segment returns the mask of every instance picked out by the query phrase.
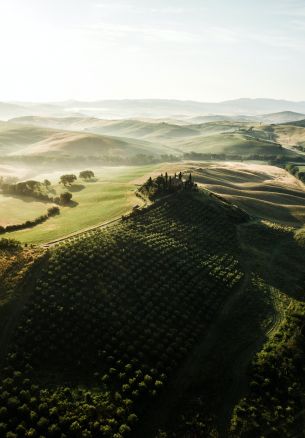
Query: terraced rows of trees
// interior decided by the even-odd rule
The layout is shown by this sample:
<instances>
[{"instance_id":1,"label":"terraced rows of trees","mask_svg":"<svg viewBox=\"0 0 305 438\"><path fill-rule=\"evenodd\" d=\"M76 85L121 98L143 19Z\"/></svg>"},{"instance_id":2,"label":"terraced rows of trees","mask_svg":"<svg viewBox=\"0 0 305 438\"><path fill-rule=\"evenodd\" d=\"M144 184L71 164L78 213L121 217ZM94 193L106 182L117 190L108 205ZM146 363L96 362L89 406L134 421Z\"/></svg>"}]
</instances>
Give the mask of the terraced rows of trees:
<instances>
[{"instance_id":1,"label":"terraced rows of trees","mask_svg":"<svg viewBox=\"0 0 305 438\"><path fill-rule=\"evenodd\" d=\"M144 212L126 220L116 227L92 233L89 237L75 239L53 251L47 265L39 277L35 290L27 304L15 334L14 341L2 372L0 388L0 436L12 437L125 437L133 431L143 415L156 400L199 339L205 336L209 326L234 288L238 287L243 277L238 261L236 224L244 219L228 207L200 193L182 191L149 207Z\"/></svg>"},{"instance_id":2,"label":"terraced rows of trees","mask_svg":"<svg viewBox=\"0 0 305 438\"><path fill-rule=\"evenodd\" d=\"M305 355L305 304L299 302L289 309L289 313L278 331L266 344L263 349L256 357L252 364L250 374L250 392L235 408L231 423L231 437L285 437L302 436L299 431L304 431Z\"/></svg>"}]
</instances>

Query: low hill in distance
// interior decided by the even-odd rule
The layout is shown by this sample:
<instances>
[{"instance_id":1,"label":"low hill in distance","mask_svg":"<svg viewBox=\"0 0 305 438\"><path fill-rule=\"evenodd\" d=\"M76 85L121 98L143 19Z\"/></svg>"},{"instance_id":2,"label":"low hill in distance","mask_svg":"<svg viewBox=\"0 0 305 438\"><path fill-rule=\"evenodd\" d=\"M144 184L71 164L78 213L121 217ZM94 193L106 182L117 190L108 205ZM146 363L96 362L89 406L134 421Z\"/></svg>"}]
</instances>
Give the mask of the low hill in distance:
<instances>
[{"instance_id":1,"label":"low hill in distance","mask_svg":"<svg viewBox=\"0 0 305 438\"><path fill-rule=\"evenodd\" d=\"M103 100L91 102L73 101L68 101L52 103L40 103L16 102L13 104L0 103L0 118L7 120L9 118L23 116L41 115L46 116L64 117L78 114L84 116L103 118L107 119L124 118L140 118L147 117L151 118L156 117L186 119L193 116L207 116L217 114L228 116L254 116L285 111L291 111L301 113L305 113L305 102L296 102L283 100L267 99L250 99L244 98L220 102L204 102L188 101L153 99L131 100Z\"/></svg>"},{"instance_id":2,"label":"low hill in distance","mask_svg":"<svg viewBox=\"0 0 305 438\"><path fill-rule=\"evenodd\" d=\"M172 153L173 151L164 146L146 141L140 141L135 139L119 138L94 134L87 132L78 132L47 128L43 128L39 126L0 122L0 150L4 156L35 156L39 157L46 156L52 156L59 157L62 155L74 157L89 156L119 156L123 158L141 154L156 156L162 154Z\"/></svg>"},{"instance_id":3,"label":"low hill in distance","mask_svg":"<svg viewBox=\"0 0 305 438\"><path fill-rule=\"evenodd\" d=\"M258 117L263 123L268 124L277 124L288 123L301 120L305 118L305 114L291 111L281 111L283 112L279 112L271 114L267 114Z\"/></svg>"},{"instance_id":4,"label":"low hill in distance","mask_svg":"<svg viewBox=\"0 0 305 438\"><path fill-rule=\"evenodd\" d=\"M280 154L290 154L290 152L283 149L281 147L278 143L264 139L256 138L252 135L245 132L238 132L221 133L208 136L199 136L193 139L183 141L175 143L175 146L186 152L190 151L199 153L222 154L222 153L229 154L238 154L246 157L255 154L263 156L272 155L276 156Z\"/></svg>"},{"instance_id":5,"label":"low hill in distance","mask_svg":"<svg viewBox=\"0 0 305 438\"><path fill-rule=\"evenodd\" d=\"M287 123L287 125L300 127L304 127L305 129L305 117L304 119L297 121Z\"/></svg>"},{"instance_id":6,"label":"low hill in distance","mask_svg":"<svg viewBox=\"0 0 305 438\"><path fill-rule=\"evenodd\" d=\"M46 117L23 117L10 120L11 123L30 125L48 128L60 129L78 131L88 131L94 133L113 136L152 140L165 142L172 139L194 137L200 135L209 135L213 133L223 132L236 129L249 125L231 120L211 120L207 119L205 122L197 123L191 123L181 122L177 123L173 120L160 120L148 119L144 120L130 119L108 120L103 120L95 118L73 117L56 118Z\"/></svg>"},{"instance_id":7,"label":"low hill in distance","mask_svg":"<svg viewBox=\"0 0 305 438\"><path fill-rule=\"evenodd\" d=\"M86 129L99 123L100 119L92 117L81 117L77 116L71 117L55 117L33 116L24 116L10 119L9 122L14 123L21 125L29 125L48 128L65 130L80 131Z\"/></svg>"},{"instance_id":8,"label":"low hill in distance","mask_svg":"<svg viewBox=\"0 0 305 438\"><path fill-rule=\"evenodd\" d=\"M253 118L247 121L229 120L206 121L201 123L194 123L178 124L150 119L142 120L131 119L119 120L101 120L96 118L76 117L53 118L49 117L24 117L11 120L12 125L25 126L30 135L30 126L47 129L55 129L54 135L29 149L24 153L37 154L45 153L49 148L48 143L52 144L52 148L60 153L65 149L72 150L74 144L76 153L81 153L81 143L87 144L89 153L95 154L98 147L98 139L102 140L100 150L113 149L113 153L117 153L124 149L129 149L131 153L176 154L179 150L183 152L240 154L246 156L257 154L268 155L289 154L290 152L278 150L280 142L286 146L293 145L302 145L304 134L302 126L302 121L283 125L283 120L303 117L303 115L290 112L283 112ZM264 125L258 120L268 119L271 125ZM73 131L74 134L68 134L63 131ZM81 136L77 136L75 132L82 132ZM108 136L117 138L109 140ZM124 142L129 144L124 148ZM166 151L166 145L171 149ZM97 134L96 138L90 134ZM127 155L123 151L123 156Z\"/></svg>"},{"instance_id":9,"label":"low hill in distance","mask_svg":"<svg viewBox=\"0 0 305 438\"><path fill-rule=\"evenodd\" d=\"M41 127L35 127L30 125L26 126L22 125L5 122L0 122L0 151L2 156L7 155L14 153L18 153L22 149L44 140L54 134L54 131L47 128Z\"/></svg>"}]
</instances>

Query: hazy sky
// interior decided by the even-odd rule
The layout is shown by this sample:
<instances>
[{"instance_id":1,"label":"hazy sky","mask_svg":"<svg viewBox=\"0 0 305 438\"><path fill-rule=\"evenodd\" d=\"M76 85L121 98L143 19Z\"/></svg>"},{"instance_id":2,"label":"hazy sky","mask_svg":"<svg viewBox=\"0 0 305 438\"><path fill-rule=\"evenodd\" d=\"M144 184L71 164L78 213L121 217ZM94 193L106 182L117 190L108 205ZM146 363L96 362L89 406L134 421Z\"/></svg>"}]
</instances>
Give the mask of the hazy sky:
<instances>
[{"instance_id":1,"label":"hazy sky","mask_svg":"<svg viewBox=\"0 0 305 438\"><path fill-rule=\"evenodd\" d=\"M0 100L46 100L120 98L168 98L216 101L239 97L267 97L305 100L305 0L291 0L68 0L0 0Z\"/></svg>"}]
</instances>

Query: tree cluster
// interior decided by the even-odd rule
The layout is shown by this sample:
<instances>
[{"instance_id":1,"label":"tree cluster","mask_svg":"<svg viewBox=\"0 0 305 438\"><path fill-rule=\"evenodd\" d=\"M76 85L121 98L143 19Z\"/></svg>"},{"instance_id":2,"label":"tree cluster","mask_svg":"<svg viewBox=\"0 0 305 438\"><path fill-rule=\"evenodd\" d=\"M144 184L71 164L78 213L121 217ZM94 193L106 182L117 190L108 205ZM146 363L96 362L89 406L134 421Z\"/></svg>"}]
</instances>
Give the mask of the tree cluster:
<instances>
[{"instance_id":1,"label":"tree cluster","mask_svg":"<svg viewBox=\"0 0 305 438\"><path fill-rule=\"evenodd\" d=\"M191 173L188 174L186 178L184 178L181 172L177 175L171 176L166 171L165 175L162 174L154 179L150 177L140 188L138 192L152 199L175 193L182 191L193 191L197 190L197 184L194 183Z\"/></svg>"},{"instance_id":2,"label":"tree cluster","mask_svg":"<svg viewBox=\"0 0 305 438\"><path fill-rule=\"evenodd\" d=\"M79 174L79 178L85 179L86 180L90 180L95 177L95 175L93 171L89 170L84 170L86 171L81 171Z\"/></svg>"}]
</instances>

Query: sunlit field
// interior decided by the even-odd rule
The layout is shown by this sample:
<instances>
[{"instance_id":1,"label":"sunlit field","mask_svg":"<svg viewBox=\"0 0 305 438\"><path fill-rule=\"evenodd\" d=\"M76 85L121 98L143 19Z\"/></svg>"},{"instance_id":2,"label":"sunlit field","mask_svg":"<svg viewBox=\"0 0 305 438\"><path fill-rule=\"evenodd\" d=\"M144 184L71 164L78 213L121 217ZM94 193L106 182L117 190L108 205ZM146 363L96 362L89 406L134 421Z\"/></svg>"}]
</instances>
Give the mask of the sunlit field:
<instances>
[{"instance_id":1,"label":"sunlit field","mask_svg":"<svg viewBox=\"0 0 305 438\"><path fill-rule=\"evenodd\" d=\"M46 213L47 209L53 205L52 203L46 203L38 201L31 197L26 197L22 198L15 197L8 195L0 195L0 226L4 226L22 223L28 220L33 220L37 217Z\"/></svg>"},{"instance_id":2,"label":"sunlit field","mask_svg":"<svg viewBox=\"0 0 305 438\"><path fill-rule=\"evenodd\" d=\"M70 188L73 195L73 200L77 205L70 207L61 207L61 211L60 215L52 218L42 224L38 225L34 228L5 234L4 237L14 238L24 243L32 243L37 244L53 240L62 236L103 222L124 214L140 201L135 195L136 184L143 177L153 171L155 166L138 166L136 167L117 167L115 168L105 167L95 170L96 181L92 182L86 182L79 180ZM21 200L0 196L0 205L2 205L3 199L7 199L5 209L5 218L11 217L10 223L17 223L29 218L33 218L47 210L48 204L34 201L27 203ZM58 181L58 176L56 172L52 179L52 175L47 175L53 183ZM61 186L55 184L54 188L62 190ZM46 175L39 175L36 179L44 178ZM18 205L23 207L21 210Z\"/></svg>"}]
</instances>

